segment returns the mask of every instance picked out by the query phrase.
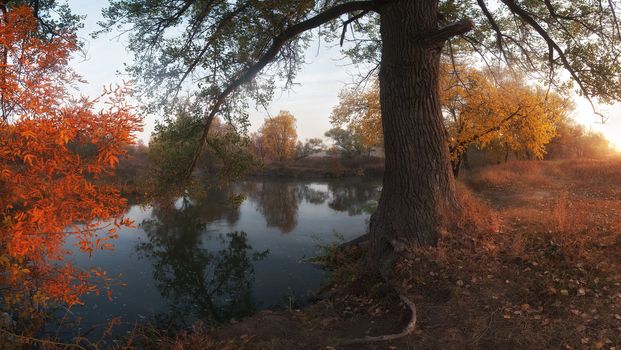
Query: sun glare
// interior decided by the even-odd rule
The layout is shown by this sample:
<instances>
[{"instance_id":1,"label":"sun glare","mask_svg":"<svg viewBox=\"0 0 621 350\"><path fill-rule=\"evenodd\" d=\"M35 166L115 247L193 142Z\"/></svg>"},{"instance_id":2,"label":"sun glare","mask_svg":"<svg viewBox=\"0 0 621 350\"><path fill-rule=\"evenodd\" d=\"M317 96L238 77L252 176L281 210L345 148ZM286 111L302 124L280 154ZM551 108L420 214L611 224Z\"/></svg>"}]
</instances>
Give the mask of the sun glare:
<instances>
[{"instance_id":1,"label":"sun glare","mask_svg":"<svg viewBox=\"0 0 621 350\"><path fill-rule=\"evenodd\" d=\"M597 124L596 128L595 126L592 130L601 132L604 136L610 143L613 149L617 152L621 153L621 122L614 120L610 120L604 124Z\"/></svg>"}]
</instances>

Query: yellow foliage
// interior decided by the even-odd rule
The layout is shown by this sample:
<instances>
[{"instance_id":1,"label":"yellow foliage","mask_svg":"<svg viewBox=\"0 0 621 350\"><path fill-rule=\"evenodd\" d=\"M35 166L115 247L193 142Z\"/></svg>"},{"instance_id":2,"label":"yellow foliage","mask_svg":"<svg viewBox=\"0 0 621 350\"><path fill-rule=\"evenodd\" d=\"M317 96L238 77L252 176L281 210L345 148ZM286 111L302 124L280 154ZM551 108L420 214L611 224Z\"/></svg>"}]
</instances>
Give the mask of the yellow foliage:
<instances>
[{"instance_id":1,"label":"yellow foliage","mask_svg":"<svg viewBox=\"0 0 621 350\"><path fill-rule=\"evenodd\" d=\"M526 152L539 159L543 158L546 144L556 135L556 126L570 107L569 102L562 98L558 94L535 87L528 86L522 77L512 72L504 70L493 72L486 72L460 66L456 67L445 65L441 77L441 102L445 115L445 122L449 135L449 147L453 158L459 157L469 146L474 144L479 148L485 148L493 142L501 143L509 150L516 152Z\"/></svg>"},{"instance_id":2,"label":"yellow foliage","mask_svg":"<svg viewBox=\"0 0 621 350\"><path fill-rule=\"evenodd\" d=\"M556 125L565 115L571 104L556 93L527 85L522 76L511 72L502 70L493 72L474 69L463 66L443 65L440 83L440 102L443 109L452 159L456 160L472 145L483 148L500 143L509 150L516 152L525 152L537 158L543 158L546 144L556 135ZM383 138L379 92L379 85L376 80L371 87L362 91L352 89L341 92L339 104L332 110L331 121L336 127L347 128L362 138L363 142L370 147L383 143Z\"/></svg>"},{"instance_id":3,"label":"yellow foliage","mask_svg":"<svg viewBox=\"0 0 621 350\"><path fill-rule=\"evenodd\" d=\"M331 123L336 127L346 129L350 129L353 133L361 138L363 145L370 148L379 145L383 145L383 137L381 115L381 110L379 96L379 81L374 81L370 89L362 91L358 91L354 89L345 90L339 95L340 101L338 105L334 108L330 117Z\"/></svg>"},{"instance_id":4,"label":"yellow foliage","mask_svg":"<svg viewBox=\"0 0 621 350\"><path fill-rule=\"evenodd\" d=\"M280 113L274 117L268 118L265 121L259 132L267 158L280 161L287 161L292 159L295 154L295 148L297 140L297 134L295 125L296 121L295 117L288 111L280 111Z\"/></svg>"}]
</instances>

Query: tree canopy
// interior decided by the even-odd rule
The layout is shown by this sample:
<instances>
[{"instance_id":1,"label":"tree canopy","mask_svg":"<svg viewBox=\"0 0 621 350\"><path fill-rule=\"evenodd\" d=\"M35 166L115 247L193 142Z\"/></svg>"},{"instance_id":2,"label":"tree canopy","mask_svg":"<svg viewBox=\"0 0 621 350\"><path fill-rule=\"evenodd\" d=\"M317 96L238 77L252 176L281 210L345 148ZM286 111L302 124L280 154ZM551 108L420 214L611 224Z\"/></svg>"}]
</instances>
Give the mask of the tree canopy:
<instances>
[{"instance_id":1,"label":"tree canopy","mask_svg":"<svg viewBox=\"0 0 621 350\"><path fill-rule=\"evenodd\" d=\"M312 37L311 30L322 25L321 36L329 40L341 37L341 24L345 51L355 61L380 62L379 16L383 7L398 0L340 1L329 0L313 1L306 0L257 2L253 1L218 1L184 0L170 1L112 0L104 15L106 19L102 24L106 30L121 28L129 33L129 47L135 55L135 63L130 69L160 106L166 105L178 89L187 83L207 105L205 112L216 110L231 117L243 107L239 98L250 96L260 101L270 97L275 75L291 81L304 62L302 54ZM499 60L535 73L542 79L560 86L569 81L567 71L580 93L588 97L598 97L605 102L615 101L621 96L619 45L618 4L613 1L597 3L582 1L567 3L548 0L533 2L501 1L497 4L478 0L461 2L439 0L437 26L440 39L455 36L444 49L445 54L473 57L489 62ZM256 76L264 67L266 75ZM346 36L346 28L356 35ZM435 38L430 34L421 41Z\"/></svg>"},{"instance_id":2,"label":"tree canopy","mask_svg":"<svg viewBox=\"0 0 621 350\"><path fill-rule=\"evenodd\" d=\"M482 149L500 144L512 152L528 153L535 158L542 159L545 154L545 147L556 134L556 125L566 116L572 104L553 91L548 91L536 86L529 86L522 75L508 70L495 70L469 68L463 65L444 64L440 80L440 98L444 116L444 123L448 133L448 145L455 174L457 172L464 152L472 145ZM334 107L331 117L332 124L338 126L325 135L335 138L337 145L351 153L366 147L381 146L383 139L381 120L379 85L375 82L365 89L354 88L345 90L341 93L339 104Z\"/></svg>"},{"instance_id":3,"label":"tree canopy","mask_svg":"<svg viewBox=\"0 0 621 350\"><path fill-rule=\"evenodd\" d=\"M179 180L179 174L186 170L182 167L192 161L196 150L196 146L202 132L201 113L201 107L193 101L187 99L176 105L175 109L161 121L156 122L149 146L149 156L152 166L150 173L152 179L148 185L150 193L155 196L168 195L172 192L183 190L189 185ZM220 180L227 182L237 179L253 162L247 148L249 141L246 135L238 133L232 125L215 118L206 143L208 147L202 150L196 164L196 172L205 175L213 175L216 171ZM161 189L166 187L167 191Z\"/></svg>"},{"instance_id":4,"label":"tree canopy","mask_svg":"<svg viewBox=\"0 0 621 350\"><path fill-rule=\"evenodd\" d=\"M521 75L507 70L496 71L478 70L461 67L454 71L452 68L441 76L441 101L445 114L445 119L449 137L449 149L453 163L454 174L458 173L462 157L469 147L474 145L481 150L495 144L502 144L507 151L527 153L533 158L542 159L545 154L545 147L556 134L556 127L561 118L564 118L572 107L571 103L554 92L545 90L537 86L529 86Z\"/></svg>"},{"instance_id":5,"label":"tree canopy","mask_svg":"<svg viewBox=\"0 0 621 350\"><path fill-rule=\"evenodd\" d=\"M366 144L362 135L356 129L348 127L343 128L341 127L334 127L326 132L325 136L332 139L334 142L334 147L337 152L340 152L343 157L347 158L351 158L369 154L372 151L373 147ZM379 132L380 136L381 132Z\"/></svg>"},{"instance_id":6,"label":"tree canopy","mask_svg":"<svg viewBox=\"0 0 621 350\"><path fill-rule=\"evenodd\" d=\"M374 80L372 85L366 89L353 88L344 90L340 93L338 105L334 107L329 120L336 129L348 129L354 135L361 147L369 149L376 147L383 147L383 136L381 120L381 108L379 98L379 84L377 80Z\"/></svg>"}]
</instances>

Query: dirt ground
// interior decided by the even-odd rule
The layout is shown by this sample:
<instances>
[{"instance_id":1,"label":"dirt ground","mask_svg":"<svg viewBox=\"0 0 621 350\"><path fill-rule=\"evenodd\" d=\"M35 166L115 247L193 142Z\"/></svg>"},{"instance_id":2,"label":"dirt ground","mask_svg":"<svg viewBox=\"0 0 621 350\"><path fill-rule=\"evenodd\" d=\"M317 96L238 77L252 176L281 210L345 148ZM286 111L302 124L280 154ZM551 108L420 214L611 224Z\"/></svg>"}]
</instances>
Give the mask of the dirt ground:
<instances>
[{"instance_id":1,"label":"dirt ground","mask_svg":"<svg viewBox=\"0 0 621 350\"><path fill-rule=\"evenodd\" d=\"M276 349L596 349L621 350L621 160L554 162L512 162L471 172L461 180L460 190L465 216L442 239L438 248L416 251L413 259L402 259L397 266L404 287L417 306L417 328L411 335L398 341L347 345L343 341L368 335L398 333L409 319L409 311L400 303L399 298L376 277L367 275L361 248L337 254L333 261L338 267L322 300L308 308L283 312L262 312L245 320L209 332L213 348Z\"/></svg>"}]
</instances>

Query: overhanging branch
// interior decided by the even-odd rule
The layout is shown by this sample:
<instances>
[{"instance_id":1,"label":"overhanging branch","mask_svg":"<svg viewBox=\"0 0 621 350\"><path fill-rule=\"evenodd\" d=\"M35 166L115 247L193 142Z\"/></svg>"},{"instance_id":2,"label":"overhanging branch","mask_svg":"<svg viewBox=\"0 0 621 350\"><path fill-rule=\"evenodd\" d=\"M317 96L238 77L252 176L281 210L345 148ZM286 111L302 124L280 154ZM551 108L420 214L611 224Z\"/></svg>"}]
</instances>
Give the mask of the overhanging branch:
<instances>
[{"instance_id":1,"label":"overhanging branch","mask_svg":"<svg viewBox=\"0 0 621 350\"><path fill-rule=\"evenodd\" d=\"M205 119L204 129L195 153L186 175L189 177L197 162L203 147L207 139L211 123L229 95L242 85L249 82L264 68L275 58L285 44L290 40L302 33L315 28L339 17L344 14L357 11L379 11L379 5L387 0L381 0L377 1L371 0L349 2L334 6L306 20L296 24L286 29L272 40L272 44L256 62L236 78L215 98L214 103Z\"/></svg>"},{"instance_id":2,"label":"overhanging branch","mask_svg":"<svg viewBox=\"0 0 621 350\"><path fill-rule=\"evenodd\" d=\"M503 57L507 58L504 48L502 39L503 35L498 24L492 14L487 7L484 0L477 0L478 4L491 26L495 33L498 47Z\"/></svg>"},{"instance_id":3,"label":"overhanging branch","mask_svg":"<svg viewBox=\"0 0 621 350\"><path fill-rule=\"evenodd\" d=\"M558 44L542 26L525 10L521 7L513 0L501 0L509 9L512 13L516 15L531 26L544 40L548 46L550 51L556 52L560 59L563 67L568 71L572 78L576 83L591 106L594 113L602 118L602 123L606 120L605 116L597 111L594 103L586 87L576 71L572 66L564 52Z\"/></svg>"}]
</instances>

